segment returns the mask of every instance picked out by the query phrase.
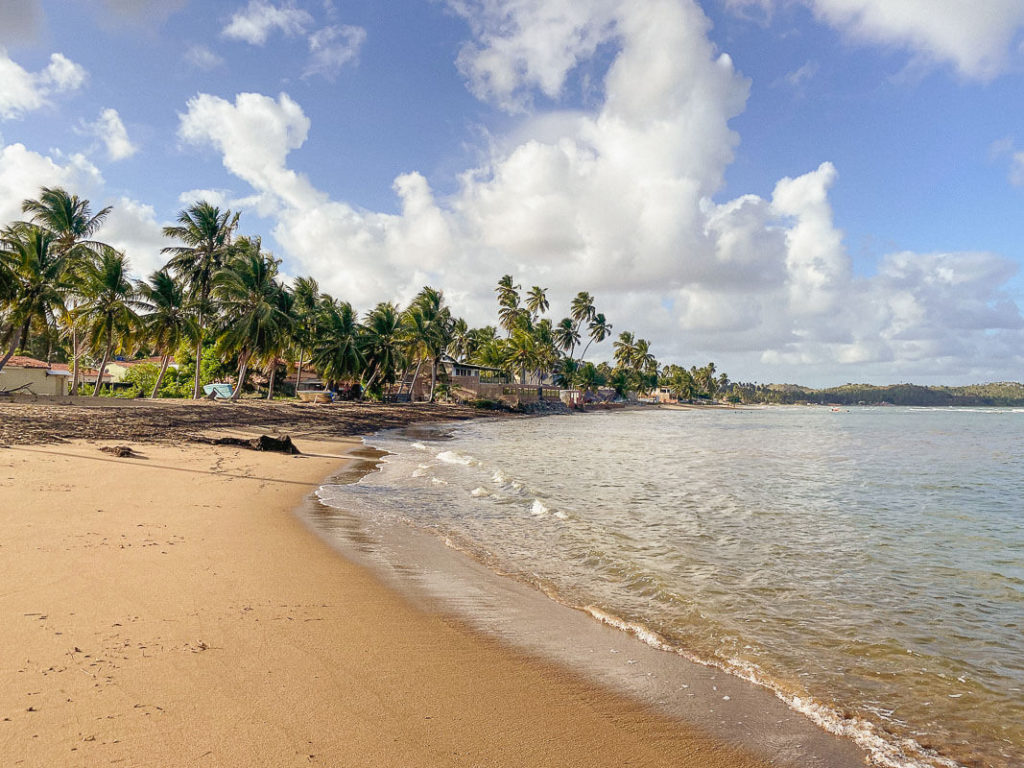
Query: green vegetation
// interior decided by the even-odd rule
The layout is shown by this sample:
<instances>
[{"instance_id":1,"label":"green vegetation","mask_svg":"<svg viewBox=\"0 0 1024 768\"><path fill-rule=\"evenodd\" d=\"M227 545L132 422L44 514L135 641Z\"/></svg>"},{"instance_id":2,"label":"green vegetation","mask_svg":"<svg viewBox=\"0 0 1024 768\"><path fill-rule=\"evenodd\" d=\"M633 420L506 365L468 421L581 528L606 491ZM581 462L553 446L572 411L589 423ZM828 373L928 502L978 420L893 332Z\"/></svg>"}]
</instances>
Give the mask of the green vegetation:
<instances>
[{"instance_id":1,"label":"green vegetation","mask_svg":"<svg viewBox=\"0 0 1024 768\"><path fill-rule=\"evenodd\" d=\"M865 404L937 406L1024 406L1024 384L1010 383L949 387L847 385L826 389L732 382L710 362L701 367L659 366L647 340L621 330L612 342L612 361L596 363L585 360L590 348L612 338L613 327L586 290L574 295L563 318L546 316L551 308L547 289L534 285L524 293L511 274L502 276L496 285L497 325L472 328L454 313L442 291L426 285L405 308L383 301L362 316L350 303L322 292L313 277L299 277L289 287L278 278L279 261L255 238L238 234L240 215L201 201L179 212L176 226L165 227L167 264L144 281L131 280L129 256L92 239L112 209L92 213L90 203L60 188L42 188L39 198L22 202L27 219L0 229L0 371L16 353L72 365L71 391L96 396L199 397L205 384L217 381L235 382L233 398L255 389L249 380L256 377L267 398L274 397L276 379L291 367L300 373L311 369L332 388L375 399L402 399L421 381L430 401L455 395L442 363L447 358L481 367L481 381L532 383L578 390L586 399L645 396L656 391L686 402ZM161 364L134 364L121 387L83 387L80 362L96 367L100 381L108 364L117 356L150 355ZM480 399L476 407L496 407L493 400Z\"/></svg>"},{"instance_id":2,"label":"green vegetation","mask_svg":"<svg viewBox=\"0 0 1024 768\"><path fill-rule=\"evenodd\" d=\"M233 398L253 389L252 377L273 397L277 377L291 366L300 374L311 369L332 388L377 399L408 397L418 382L429 382L427 399L450 398L454 393L445 373L445 358L482 367L482 380L531 382L592 391L605 386L621 395L644 394L657 385L657 363L646 341L624 331L615 343L614 364L583 362L590 347L609 338L613 328L585 290L573 297L566 317L557 323L545 315L551 308L546 289L535 285L524 296L510 274L498 282L498 326L471 327L450 308L442 291L426 285L406 308L384 301L362 316L350 303L321 292L313 277L300 277L289 287L278 278L279 261L255 238L239 234L240 215L203 201L178 212L176 225L165 228L167 264L144 281L131 280L129 256L92 238L112 209L106 208L93 215L88 201L59 188L43 188L38 199L24 201L22 209L29 218L0 229L0 371L15 353L73 365L72 394L199 398L206 383L229 380L234 383ZM112 360L139 355L152 356L159 364L134 364L121 385L83 386L80 362L97 368L89 379L101 381Z\"/></svg>"}]
</instances>

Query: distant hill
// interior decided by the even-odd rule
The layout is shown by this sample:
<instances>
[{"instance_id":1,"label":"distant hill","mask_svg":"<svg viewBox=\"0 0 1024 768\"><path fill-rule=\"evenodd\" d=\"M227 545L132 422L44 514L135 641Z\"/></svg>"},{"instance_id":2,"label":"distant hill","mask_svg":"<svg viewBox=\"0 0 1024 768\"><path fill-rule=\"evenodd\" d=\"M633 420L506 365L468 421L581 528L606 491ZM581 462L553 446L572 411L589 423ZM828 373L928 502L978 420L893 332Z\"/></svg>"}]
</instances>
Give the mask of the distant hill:
<instances>
[{"instance_id":1,"label":"distant hill","mask_svg":"<svg viewBox=\"0 0 1024 768\"><path fill-rule=\"evenodd\" d=\"M1016 382L997 382L956 387L901 384L882 386L849 383L838 387L815 389L790 384L753 386L740 384L734 385L734 392L739 395L743 402L768 402L786 404L809 403L850 405L955 406L1024 406L1024 384Z\"/></svg>"}]
</instances>

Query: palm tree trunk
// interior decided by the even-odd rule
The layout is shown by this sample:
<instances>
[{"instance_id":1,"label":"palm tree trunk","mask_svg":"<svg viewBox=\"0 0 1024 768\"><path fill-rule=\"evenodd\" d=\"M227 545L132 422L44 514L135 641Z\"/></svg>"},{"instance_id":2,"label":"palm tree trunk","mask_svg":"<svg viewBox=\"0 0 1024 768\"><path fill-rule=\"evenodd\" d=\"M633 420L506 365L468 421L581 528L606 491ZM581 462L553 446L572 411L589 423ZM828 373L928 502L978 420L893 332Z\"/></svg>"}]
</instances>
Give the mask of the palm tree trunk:
<instances>
[{"instance_id":1,"label":"palm tree trunk","mask_svg":"<svg viewBox=\"0 0 1024 768\"><path fill-rule=\"evenodd\" d=\"M400 380L397 394L401 395L405 385L411 363L408 363L404 366Z\"/></svg>"},{"instance_id":2,"label":"palm tree trunk","mask_svg":"<svg viewBox=\"0 0 1024 768\"><path fill-rule=\"evenodd\" d=\"M20 343L21 337L20 329L16 329L12 341L11 346L0 361L0 371L2 371L4 367L17 350Z\"/></svg>"},{"instance_id":3,"label":"palm tree trunk","mask_svg":"<svg viewBox=\"0 0 1024 768\"><path fill-rule=\"evenodd\" d=\"M162 383L164 376L169 365L170 355L162 355L161 368L150 398L153 399L157 398L158 393Z\"/></svg>"},{"instance_id":4,"label":"palm tree trunk","mask_svg":"<svg viewBox=\"0 0 1024 768\"><path fill-rule=\"evenodd\" d=\"M437 378L438 358L432 358L431 373L431 387L428 402L433 403L435 400L435 391Z\"/></svg>"},{"instance_id":5,"label":"palm tree trunk","mask_svg":"<svg viewBox=\"0 0 1024 768\"><path fill-rule=\"evenodd\" d=\"M97 375L92 397L98 397L99 395L102 383L102 379L109 357L110 350L112 345L112 339L108 339Z\"/></svg>"},{"instance_id":6,"label":"palm tree trunk","mask_svg":"<svg viewBox=\"0 0 1024 768\"><path fill-rule=\"evenodd\" d=\"M241 356L238 378L236 386L230 398L232 402L237 401L244 385L247 372L250 353L246 351Z\"/></svg>"},{"instance_id":7,"label":"palm tree trunk","mask_svg":"<svg viewBox=\"0 0 1024 768\"><path fill-rule=\"evenodd\" d=\"M277 365L277 358L275 357L271 363L271 369L269 379L269 383L267 399L268 401L272 399L273 395Z\"/></svg>"},{"instance_id":8,"label":"palm tree trunk","mask_svg":"<svg viewBox=\"0 0 1024 768\"><path fill-rule=\"evenodd\" d=\"M204 293L201 297L198 319L198 329L196 349L196 359L195 363L196 367L195 374L193 395L193 399L199 399L200 395L200 385L201 363L203 340L203 334L204 306L208 297Z\"/></svg>"},{"instance_id":9,"label":"palm tree trunk","mask_svg":"<svg viewBox=\"0 0 1024 768\"><path fill-rule=\"evenodd\" d=\"M77 323L74 319L72 322L72 355L73 359L72 370L71 395L77 395L79 380L79 360L80 352L77 339Z\"/></svg>"},{"instance_id":10,"label":"palm tree trunk","mask_svg":"<svg viewBox=\"0 0 1024 768\"><path fill-rule=\"evenodd\" d=\"M414 393L416 382L417 382L421 367L423 363L423 358L420 358L417 363L417 364L410 386L410 401L412 401Z\"/></svg>"},{"instance_id":11,"label":"palm tree trunk","mask_svg":"<svg viewBox=\"0 0 1024 768\"><path fill-rule=\"evenodd\" d=\"M301 379L304 360L304 349L300 348L300 353L297 368L297 376L296 380L295 393L296 397L298 396L298 392L301 384Z\"/></svg>"},{"instance_id":12,"label":"palm tree trunk","mask_svg":"<svg viewBox=\"0 0 1024 768\"><path fill-rule=\"evenodd\" d=\"M365 394L365 392L371 389L382 369L382 367L379 362L375 367L373 372L365 387L361 390L359 399L362 400Z\"/></svg>"}]
</instances>

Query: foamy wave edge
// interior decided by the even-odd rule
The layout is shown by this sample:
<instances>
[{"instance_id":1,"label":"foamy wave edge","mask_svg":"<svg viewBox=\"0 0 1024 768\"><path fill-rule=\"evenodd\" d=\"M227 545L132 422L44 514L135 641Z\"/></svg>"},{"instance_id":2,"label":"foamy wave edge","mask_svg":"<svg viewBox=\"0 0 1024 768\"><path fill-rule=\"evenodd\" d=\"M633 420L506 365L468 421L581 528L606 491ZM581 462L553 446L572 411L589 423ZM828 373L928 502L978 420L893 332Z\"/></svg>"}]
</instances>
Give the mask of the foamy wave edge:
<instances>
[{"instance_id":1,"label":"foamy wave edge","mask_svg":"<svg viewBox=\"0 0 1024 768\"><path fill-rule=\"evenodd\" d=\"M734 660L714 661L702 658L669 642L659 634L645 625L620 618L594 606L587 606L582 609L600 622L630 634L651 647L678 655L706 667L715 668L770 691L791 709L806 717L828 733L852 740L867 752L873 764L882 768L964 768L961 764L933 753L911 739L904 739L894 743L879 735L873 725L865 720L844 718L835 710L813 699L792 694L770 679L754 664ZM907 754L908 750L921 755L929 762Z\"/></svg>"}]
</instances>

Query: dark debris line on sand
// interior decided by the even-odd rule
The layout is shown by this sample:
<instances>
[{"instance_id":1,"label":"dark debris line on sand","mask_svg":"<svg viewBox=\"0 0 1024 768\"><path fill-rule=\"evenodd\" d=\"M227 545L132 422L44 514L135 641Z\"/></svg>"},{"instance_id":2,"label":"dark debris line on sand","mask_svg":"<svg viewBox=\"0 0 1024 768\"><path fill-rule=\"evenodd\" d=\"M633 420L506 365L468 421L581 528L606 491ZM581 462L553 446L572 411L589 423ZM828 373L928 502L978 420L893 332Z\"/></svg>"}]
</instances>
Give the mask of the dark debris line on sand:
<instances>
[{"instance_id":1,"label":"dark debris line on sand","mask_svg":"<svg viewBox=\"0 0 1024 768\"><path fill-rule=\"evenodd\" d=\"M213 430L259 430L300 437L328 439L363 434L417 423L500 417L500 414L471 407L422 403L395 405L344 403L327 406L309 406L292 403L220 404L159 401L145 404L84 406L40 402L31 403L0 403L0 445L59 443L74 439L107 440L159 443L193 442Z\"/></svg>"}]
</instances>

